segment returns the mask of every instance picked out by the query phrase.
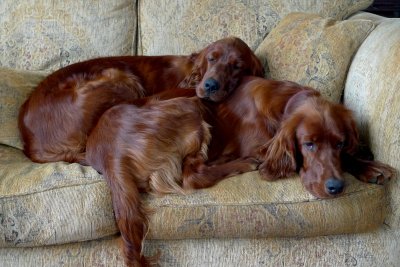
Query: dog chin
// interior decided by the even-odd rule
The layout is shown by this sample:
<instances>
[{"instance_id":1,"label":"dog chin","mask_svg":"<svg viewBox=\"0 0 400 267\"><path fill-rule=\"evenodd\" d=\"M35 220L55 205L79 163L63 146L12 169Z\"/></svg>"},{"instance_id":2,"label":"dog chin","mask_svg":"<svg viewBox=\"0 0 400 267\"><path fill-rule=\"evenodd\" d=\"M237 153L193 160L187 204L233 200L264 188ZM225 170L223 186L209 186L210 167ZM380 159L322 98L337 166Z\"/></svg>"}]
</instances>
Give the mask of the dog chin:
<instances>
[{"instance_id":1,"label":"dog chin","mask_svg":"<svg viewBox=\"0 0 400 267\"><path fill-rule=\"evenodd\" d=\"M205 92L205 89L200 87L196 87L196 94L199 98L204 99L208 97Z\"/></svg>"},{"instance_id":2,"label":"dog chin","mask_svg":"<svg viewBox=\"0 0 400 267\"><path fill-rule=\"evenodd\" d=\"M318 185L320 184L316 182L304 181L306 180L302 177L301 176L302 183L305 189L311 194L315 197L319 199L324 199L333 198L338 196L341 194L333 195L332 195L326 192L325 190L325 186L323 185Z\"/></svg>"}]
</instances>

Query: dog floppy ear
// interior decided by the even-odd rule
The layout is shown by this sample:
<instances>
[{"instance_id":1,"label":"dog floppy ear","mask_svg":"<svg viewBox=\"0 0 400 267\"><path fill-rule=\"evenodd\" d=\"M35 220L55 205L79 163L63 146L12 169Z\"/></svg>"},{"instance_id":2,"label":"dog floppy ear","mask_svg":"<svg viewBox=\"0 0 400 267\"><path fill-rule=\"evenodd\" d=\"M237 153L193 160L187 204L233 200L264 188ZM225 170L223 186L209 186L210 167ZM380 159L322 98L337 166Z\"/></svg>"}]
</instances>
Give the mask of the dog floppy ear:
<instances>
[{"instance_id":1,"label":"dog floppy ear","mask_svg":"<svg viewBox=\"0 0 400 267\"><path fill-rule=\"evenodd\" d=\"M251 57L251 65L250 67L251 71L251 75L253 76L264 77L265 73L264 68L262 64L256 55L252 54Z\"/></svg>"},{"instance_id":2,"label":"dog floppy ear","mask_svg":"<svg viewBox=\"0 0 400 267\"><path fill-rule=\"evenodd\" d=\"M178 86L180 88L195 88L200 82L203 76L207 69L207 62L205 59L205 49L203 49L203 50L197 53L192 53L189 58L189 60L193 62L192 68L189 73L184 79Z\"/></svg>"},{"instance_id":3,"label":"dog floppy ear","mask_svg":"<svg viewBox=\"0 0 400 267\"><path fill-rule=\"evenodd\" d=\"M301 91L292 96L288 101L285 107L284 112L284 117L287 117L294 113L294 111L308 99L313 96L320 96L319 92L311 88L307 87L302 87L305 89Z\"/></svg>"},{"instance_id":4,"label":"dog floppy ear","mask_svg":"<svg viewBox=\"0 0 400 267\"><path fill-rule=\"evenodd\" d=\"M248 75L260 77L264 77L264 69L263 65L259 59L254 53L250 47L241 39L237 37L231 37L230 39L234 42L236 47L239 47L242 52L242 56L245 57L244 61L250 64L246 67L246 74Z\"/></svg>"},{"instance_id":5,"label":"dog floppy ear","mask_svg":"<svg viewBox=\"0 0 400 267\"><path fill-rule=\"evenodd\" d=\"M264 179L269 180L273 180L288 176L296 171L297 166L296 159L296 135L295 137L296 130L303 117L302 113L296 111L309 97L314 95L318 96L319 94L317 91L309 89L305 87L305 90L299 92L290 98L285 107L283 116L283 120L278 130L272 139L268 141L266 145L261 149L261 153L264 157L264 162L260 165L259 170Z\"/></svg>"},{"instance_id":6,"label":"dog floppy ear","mask_svg":"<svg viewBox=\"0 0 400 267\"><path fill-rule=\"evenodd\" d=\"M359 134L357 129L356 124L351 111L347 109L344 109L343 113L340 118L342 118L344 123L346 136L344 150L347 154L353 155L358 151L359 147Z\"/></svg>"},{"instance_id":7,"label":"dog floppy ear","mask_svg":"<svg viewBox=\"0 0 400 267\"><path fill-rule=\"evenodd\" d=\"M296 171L296 157L295 134L295 130L298 123L296 117L288 120L283 123L278 131L274 136L261 150L261 154L264 155L264 159L259 167L259 171L263 179L270 180L274 180L288 176Z\"/></svg>"}]
</instances>

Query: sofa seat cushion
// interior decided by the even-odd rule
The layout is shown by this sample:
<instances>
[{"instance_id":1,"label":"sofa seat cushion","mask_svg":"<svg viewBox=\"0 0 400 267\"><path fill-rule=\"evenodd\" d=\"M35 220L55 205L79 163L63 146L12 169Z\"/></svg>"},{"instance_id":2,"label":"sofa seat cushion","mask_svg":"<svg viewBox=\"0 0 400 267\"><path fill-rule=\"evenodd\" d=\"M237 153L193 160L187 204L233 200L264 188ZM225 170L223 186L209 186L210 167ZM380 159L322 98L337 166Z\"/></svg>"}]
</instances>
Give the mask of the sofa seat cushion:
<instances>
[{"instance_id":1,"label":"sofa seat cushion","mask_svg":"<svg viewBox=\"0 0 400 267\"><path fill-rule=\"evenodd\" d=\"M256 171L227 179L209 189L198 190L186 195L177 195L173 194L159 197L144 194L145 204L155 212L150 217L150 229L147 239L181 239L214 237L223 238L246 238L263 237L314 236L358 232L372 230L382 224L385 213L385 196L384 187L362 183L349 176L346 177L347 187L345 193L340 197L328 200L318 200L305 191L297 177L271 182L261 180ZM36 164L25 157L21 150L5 146L0 146L0 247L30 247L90 240L113 235L118 232L114 219L111 202L110 192L103 178L94 169L76 164L60 163Z\"/></svg>"},{"instance_id":2,"label":"sofa seat cushion","mask_svg":"<svg viewBox=\"0 0 400 267\"><path fill-rule=\"evenodd\" d=\"M19 246L37 246L95 239L118 232L114 222L114 217L112 212L111 199L107 186L101 176L91 167L84 167L78 164L68 164L63 162L44 164L34 164L20 150L0 145L0 247Z\"/></svg>"}]
</instances>

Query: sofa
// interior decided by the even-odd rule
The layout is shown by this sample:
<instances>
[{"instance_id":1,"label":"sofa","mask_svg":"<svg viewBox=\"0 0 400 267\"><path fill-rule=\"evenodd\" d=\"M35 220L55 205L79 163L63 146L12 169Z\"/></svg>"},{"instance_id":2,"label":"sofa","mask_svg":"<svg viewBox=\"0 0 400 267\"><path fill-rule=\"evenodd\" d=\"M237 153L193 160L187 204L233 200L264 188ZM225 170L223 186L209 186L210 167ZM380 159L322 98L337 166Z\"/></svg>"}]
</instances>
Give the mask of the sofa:
<instances>
[{"instance_id":1,"label":"sofa","mask_svg":"<svg viewBox=\"0 0 400 267\"><path fill-rule=\"evenodd\" d=\"M0 4L0 259L0 266L125 266L119 249L120 239L114 218L109 190L102 176L90 167L61 162L41 164L33 163L24 156L17 126L18 109L32 89L50 72L72 63L95 57L118 55L142 55L187 54L197 51L212 41L228 36L239 36L253 49L264 65L267 78L293 81L316 88L329 100L343 103L354 112L362 144L369 146L377 159L400 170L400 43L400 19L390 19L361 11L371 5L372 0L299 1L295 0L228 0L224 1L174 0L110 0L66 0L62 1L34 0L19 1L3 0ZM159 266L400 266L400 182L395 177L384 186L362 183L350 175L345 174L346 186L344 193L333 199L318 199L306 192L297 175L272 182L263 181L256 171L228 178L213 187L184 195L167 195L159 197L144 194L145 204L154 211L150 217L150 226L144 246L144 255L160 254Z\"/></svg>"}]
</instances>

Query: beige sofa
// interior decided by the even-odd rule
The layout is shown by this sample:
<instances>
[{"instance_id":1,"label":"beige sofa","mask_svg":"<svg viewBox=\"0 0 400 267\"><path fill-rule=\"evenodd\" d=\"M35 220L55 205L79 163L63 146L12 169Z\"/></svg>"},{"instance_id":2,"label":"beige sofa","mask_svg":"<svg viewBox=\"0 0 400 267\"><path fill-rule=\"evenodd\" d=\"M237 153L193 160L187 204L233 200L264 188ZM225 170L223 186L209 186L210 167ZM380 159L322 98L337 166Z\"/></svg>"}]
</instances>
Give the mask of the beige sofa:
<instances>
[{"instance_id":1,"label":"beige sofa","mask_svg":"<svg viewBox=\"0 0 400 267\"><path fill-rule=\"evenodd\" d=\"M97 56L129 54L188 54L221 37L236 35L246 41L263 62L269 78L293 80L316 88L333 101L341 101L354 111L363 141L369 144L378 159L400 170L400 19L388 19L360 12L371 4L371 0L304 1L259 0L255 1L237 0L218 1L174 0L51 1L47 0L26 1L2 0L0 6L0 266L123 266L123 259L118 248L119 241L111 204L110 193L102 177L90 167L64 163L34 164L22 154L16 119L19 107L34 86L48 73L70 63ZM161 251L160 266L400 266L400 186L398 178L383 186L364 184L347 174L345 194L329 201L316 199L303 189L297 176L274 182L262 181L255 171L225 180L213 188L197 191L189 195L169 195L159 198L143 195L148 205L154 209L144 251L147 256Z\"/></svg>"}]
</instances>

